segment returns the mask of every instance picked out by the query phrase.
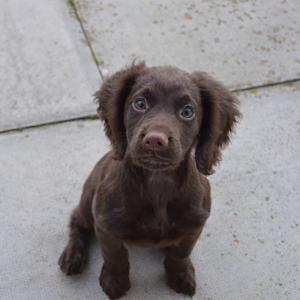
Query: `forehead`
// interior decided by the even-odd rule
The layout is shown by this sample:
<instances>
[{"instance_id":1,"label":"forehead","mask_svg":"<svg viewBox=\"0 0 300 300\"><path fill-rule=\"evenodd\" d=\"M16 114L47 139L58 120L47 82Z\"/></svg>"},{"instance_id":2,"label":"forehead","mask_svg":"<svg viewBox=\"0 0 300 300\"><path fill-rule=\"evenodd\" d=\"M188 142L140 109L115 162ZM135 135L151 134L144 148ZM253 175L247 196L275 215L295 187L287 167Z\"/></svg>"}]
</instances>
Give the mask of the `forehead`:
<instances>
[{"instance_id":1,"label":"forehead","mask_svg":"<svg viewBox=\"0 0 300 300\"><path fill-rule=\"evenodd\" d=\"M170 99L177 99L189 97L197 103L199 99L199 93L198 89L192 81L188 73L174 67L151 67L148 73L138 78L137 79L132 90L133 94L142 94L147 93L156 98L156 97L167 100Z\"/></svg>"}]
</instances>

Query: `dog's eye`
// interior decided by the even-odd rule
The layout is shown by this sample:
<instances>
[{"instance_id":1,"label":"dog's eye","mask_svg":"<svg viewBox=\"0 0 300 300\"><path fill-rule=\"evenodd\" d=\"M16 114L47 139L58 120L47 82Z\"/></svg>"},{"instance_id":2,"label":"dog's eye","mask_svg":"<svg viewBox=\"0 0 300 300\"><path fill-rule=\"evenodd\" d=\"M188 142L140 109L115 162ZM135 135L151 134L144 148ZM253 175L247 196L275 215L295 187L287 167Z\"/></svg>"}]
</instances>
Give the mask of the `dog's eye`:
<instances>
[{"instance_id":1,"label":"dog's eye","mask_svg":"<svg viewBox=\"0 0 300 300\"><path fill-rule=\"evenodd\" d=\"M139 111L143 111L147 108L147 104L146 99L142 98L138 98L134 103L133 101L133 105L134 109Z\"/></svg>"},{"instance_id":2,"label":"dog's eye","mask_svg":"<svg viewBox=\"0 0 300 300\"><path fill-rule=\"evenodd\" d=\"M194 116L195 112L194 114L194 109L190 106L185 106L181 112L181 116L186 119L190 119Z\"/></svg>"}]
</instances>

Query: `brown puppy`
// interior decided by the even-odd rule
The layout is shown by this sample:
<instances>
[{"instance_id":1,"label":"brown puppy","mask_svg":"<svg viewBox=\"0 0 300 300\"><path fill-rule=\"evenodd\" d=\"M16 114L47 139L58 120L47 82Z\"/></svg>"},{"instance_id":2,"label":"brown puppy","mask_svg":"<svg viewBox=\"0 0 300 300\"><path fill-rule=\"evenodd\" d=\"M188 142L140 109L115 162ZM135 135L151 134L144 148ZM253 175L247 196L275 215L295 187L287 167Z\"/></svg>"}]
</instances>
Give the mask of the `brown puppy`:
<instances>
[{"instance_id":1,"label":"brown puppy","mask_svg":"<svg viewBox=\"0 0 300 300\"><path fill-rule=\"evenodd\" d=\"M148 68L142 61L118 72L108 78L95 96L99 104L98 112L105 125L105 131L112 144L112 150L99 161L85 183L79 205L71 216L69 241L59 260L60 268L68 275L80 273L84 268L87 262L89 240L94 231L97 235L104 261L100 277L100 284L110 299L120 298L130 289L128 252L124 246L124 242L149 247L164 247L166 251L165 267L167 283L175 291L193 296L196 287L195 274L190 255L210 213L211 201L209 183L205 176L213 173L212 167L221 160L220 150L228 144L230 134L240 114L237 106L239 101L225 87L204 73L197 72L189 74L174 67L156 67Z\"/></svg>"}]
</instances>

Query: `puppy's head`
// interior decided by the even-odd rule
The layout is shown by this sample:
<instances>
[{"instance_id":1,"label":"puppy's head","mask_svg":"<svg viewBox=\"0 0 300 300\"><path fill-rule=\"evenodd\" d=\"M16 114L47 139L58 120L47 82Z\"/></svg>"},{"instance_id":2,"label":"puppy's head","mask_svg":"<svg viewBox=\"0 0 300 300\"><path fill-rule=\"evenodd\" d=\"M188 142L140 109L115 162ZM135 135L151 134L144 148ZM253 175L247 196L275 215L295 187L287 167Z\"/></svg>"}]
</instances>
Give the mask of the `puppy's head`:
<instances>
[{"instance_id":1,"label":"puppy's head","mask_svg":"<svg viewBox=\"0 0 300 300\"><path fill-rule=\"evenodd\" d=\"M151 170L175 169L195 147L195 157L198 170L206 175L213 172L212 167L220 161L221 156L220 151L229 141L229 136L240 113L237 108L238 100L223 86L204 73L187 73L174 67L156 67L148 68L143 61L118 72L107 79L100 90L95 95L99 104L98 112L105 125L105 131L112 144L115 159L122 160L125 155L129 155L135 164Z\"/></svg>"}]
</instances>

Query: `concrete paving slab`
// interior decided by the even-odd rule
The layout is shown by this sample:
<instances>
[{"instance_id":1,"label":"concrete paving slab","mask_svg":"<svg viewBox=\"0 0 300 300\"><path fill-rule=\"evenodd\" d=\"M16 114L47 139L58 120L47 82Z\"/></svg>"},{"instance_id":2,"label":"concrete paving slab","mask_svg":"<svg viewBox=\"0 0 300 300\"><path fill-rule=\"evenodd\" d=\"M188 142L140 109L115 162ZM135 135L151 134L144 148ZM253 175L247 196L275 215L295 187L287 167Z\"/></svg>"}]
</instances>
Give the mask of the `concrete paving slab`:
<instances>
[{"instance_id":1,"label":"concrete paving slab","mask_svg":"<svg viewBox=\"0 0 300 300\"><path fill-rule=\"evenodd\" d=\"M257 299L266 300L299 299L300 228L299 224L300 196L300 124L299 120L300 106L300 83L240 93L244 117L233 139L233 144L225 150L222 163L215 174L210 176L213 198L212 214L192 256L196 268L198 287L194 300L220 300ZM106 299L97 282L102 261L96 239L92 244L88 269L80 276L68 277L61 273L57 265L57 260L67 240L67 225L70 212L78 202L83 182L98 159L108 150L109 146L99 121L79 121L3 134L0 135L0 224L1 229L0 248L0 299ZM168 289L164 284L163 253L157 250L130 247L132 289L124 299L190 299Z\"/></svg>"},{"instance_id":2,"label":"concrete paving slab","mask_svg":"<svg viewBox=\"0 0 300 300\"><path fill-rule=\"evenodd\" d=\"M88 47L84 43L84 37L81 31L79 23L72 15L66 1L57 0L53 1L26 1L12 0L8 1L0 0L0 33L0 80L1 84L0 95L0 131L27 126L73 118L95 113L92 95L99 87L100 77Z\"/></svg>"},{"instance_id":3,"label":"concrete paving slab","mask_svg":"<svg viewBox=\"0 0 300 300\"><path fill-rule=\"evenodd\" d=\"M260 0L248 1L227 1L223 0L207 1L176 1L172 0L158 1L138 1L134 0L126 1L119 0L87 1L74 0L97 57L105 72L112 72L127 64L135 57L145 58L149 65L175 65L188 71L199 70L208 72L214 75L232 88L241 88L288 80L300 77L300 38L300 4L299 0L271 1Z\"/></svg>"}]
</instances>

